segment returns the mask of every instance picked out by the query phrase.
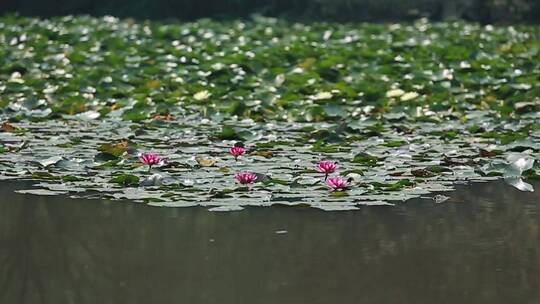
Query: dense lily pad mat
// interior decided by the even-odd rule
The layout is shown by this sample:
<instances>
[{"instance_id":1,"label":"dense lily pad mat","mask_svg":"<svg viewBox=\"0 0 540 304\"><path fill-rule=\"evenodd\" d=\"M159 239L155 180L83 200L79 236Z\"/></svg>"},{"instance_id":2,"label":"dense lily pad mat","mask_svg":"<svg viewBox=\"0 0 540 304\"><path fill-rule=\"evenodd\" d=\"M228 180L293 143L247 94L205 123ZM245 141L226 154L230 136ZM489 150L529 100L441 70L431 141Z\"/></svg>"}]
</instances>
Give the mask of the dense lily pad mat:
<instances>
[{"instance_id":1,"label":"dense lily pad mat","mask_svg":"<svg viewBox=\"0 0 540 304\"><path fill-rule=\"evenodd\" d=\"M487 180L503 176L521 190L530 190L519 177L538 178L540 139L540 61L540 31L538 27L484 27L463 23L432 24L422 21L410 25L336 24L294 24L263 18L242 22L221 22L203 21L181 24L145 23L111 18L67 17L49 20L7 17L0 20L0 100L2 124L0 155L0 176L4 179L37 178L41 189L25 191L37 194L69 193L75 196L95 196L142 201L155 205L172 206L208 205L226 211L249 205L265 206L278 204L313 206L328 210L353 209L360 205L386 204L451 189L455 182ZM329 192L313 165L323 159L339 161L339 173L353 179L350 189L344 192ZM138 153L153 151L167 158L167 163L149 171L138 162ZM258 183L248 188L235 185L233 175L242 169L259 173ZM226 150L239 140L251 150L236 163Z\"/></svg>"}]
</instances>

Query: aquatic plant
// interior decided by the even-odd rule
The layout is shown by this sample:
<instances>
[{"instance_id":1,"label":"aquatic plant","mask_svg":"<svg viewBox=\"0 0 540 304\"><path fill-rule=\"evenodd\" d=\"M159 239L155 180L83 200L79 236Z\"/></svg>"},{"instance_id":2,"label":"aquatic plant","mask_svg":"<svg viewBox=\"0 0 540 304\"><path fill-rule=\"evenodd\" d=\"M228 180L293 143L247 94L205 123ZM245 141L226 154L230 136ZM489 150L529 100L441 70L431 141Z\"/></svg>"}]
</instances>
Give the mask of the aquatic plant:
<instances>
[{"instance_id":1,"label":"aquatic plant","mask_svg":"<svg viewBox=\"0 0 540 304\"><path fill-rule=\"evenodd\" d=\"M81 16L66 18L39 19L20 17L0 17L0 26L8 43L0 44L4 78L0 79L0 179L35 179L42 190L84 198L99 192L99 197L110 200L128 199L152 205L175 207L199 205L232 208L247 206L298 205L330 210L353 210L362 206L387 205L454 189L456 183L503 179L520 190L533 191L526 182L540 177L539 89L537 60L540 37L536 26L491 27L463 22L433 23L422 21L405 24L294 24L278 19L257 18L241 21L201 21L173 24ZM358 187L349 179L347 191L335 191L329 196L320 183L324 173L315 170L320 160L338 161L339 167L327 175L362 179ZM168 161L159 168L160 179L132 168L139 147L149 147ZM247 192L241 187L230 189L232 178L238 171L266 172L265 176L258 174L256 182L265 185ZM238 161L249 155L249 164L230 164L233 155ZM517 152L527 161L506 158ZM219 44L219 56L210 56ZM107 48L94 47L105 41ZM479 39L484 47L478 54Z\"/></svg>"},{"instance_id":2,"label":"aquatic plant","mask_svg":"<svg viewBox=\"0 0 540 304\"><path fill-rule=\"evenodd\" d=\"M343 177L339 176L334 176L336 177L331 177L326 180L326 185L334 191L335 190L344 190L347 188L348 184L346 180Z\"/></svg>"},{"instance_id":3,"label":"aquatic plant","mask_svg":"<svg viewBox=\"0 0 540 304\"><path fill-rule=\"evenodd\" d=\"M235 161L237 161L239 156L240 156L245 154L246 150L244 147L240 146L234 146L229 149L229 153L235 158Z\"/></svg>"},{"instance_id":4,"label":"aquatic plant","mask_svg":"<svg viewBox=\"0 0 540 304\"><path fill-rule=\"evenodd\" d=\"M257 175L251 172L239 172L241 173L237 173L235 176L236 181L241 184L249 184L254 183L257 179Z\"/></svg>"},{"instance_id":5,"label":"aquatic plant","mask_svg":"<svg viewBox=\"0 0 540 304\"><path fill-rule=\"evenodd\" d=\"M158 154L154 153L143 153L139 158L140 162L149 167L149 171L151 170L152 166L159 164L162 160L160 156Z\"/></svg>"},{"instance_id":6,"label":"aquatic plant","mask_svg":"<svg viewBox=\"0 0 540 304\"><path fill-rule=\"evenodd\" d=\"M336 162L326 161L320 161L316 167L316 170L321 173L324 173L325 175L325 180L327 180L329 174L335 172L336 168L337 168L337 164Z\"/></svg>"}]
</instances>

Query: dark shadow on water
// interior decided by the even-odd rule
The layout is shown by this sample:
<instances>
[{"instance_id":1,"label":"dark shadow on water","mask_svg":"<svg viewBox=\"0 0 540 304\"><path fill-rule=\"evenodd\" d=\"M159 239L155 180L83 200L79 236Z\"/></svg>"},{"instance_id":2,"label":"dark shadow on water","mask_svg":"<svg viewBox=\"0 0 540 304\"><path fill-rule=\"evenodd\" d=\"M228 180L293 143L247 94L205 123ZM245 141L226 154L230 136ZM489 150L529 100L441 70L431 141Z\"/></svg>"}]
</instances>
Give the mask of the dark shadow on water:
<instances>
[{"instance_id":1,"label":"dark shadow on water","mask_svg":"<svg viewBox=\"0 0 540 304\"><path fill-rule=\"evenodd\" d=\"M325 212L309 209L279 208L260 208L228 213L211 213L202 208L176 209L156 208L130 203L106 202L14 194L12 190L29 187L22 183L0 183L0 303L191 303L248 304L387 303L502 303L540 303L540 194L520 192L500 182L470 186L459 186L449 202L438 205L426 200L411 201L397 207L366 207L354 212Z\"/></svg>"}]
</instances>

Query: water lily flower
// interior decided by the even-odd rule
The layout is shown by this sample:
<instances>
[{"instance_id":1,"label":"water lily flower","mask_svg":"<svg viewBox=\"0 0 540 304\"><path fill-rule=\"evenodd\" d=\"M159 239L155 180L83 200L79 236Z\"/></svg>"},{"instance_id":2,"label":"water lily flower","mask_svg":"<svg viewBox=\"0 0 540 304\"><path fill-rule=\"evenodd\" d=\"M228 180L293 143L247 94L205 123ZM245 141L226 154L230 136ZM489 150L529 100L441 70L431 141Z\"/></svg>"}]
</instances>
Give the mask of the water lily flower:
<instances>
[{"instance_id":1,"label":"water lily flower","mask_svg":"<svg viewBox=\"0 0 540 304\"><path fill-rule=\"evenodd\" d=\"M250 184L256 181L257 179L257 175L251 172L239 172L241 173L237 173L235 176L236 181L241 184Z\"/></svg>"},{"instance_id":2,"label":"water lily flower","mask_svg":"<svg viewBox=\"0 0 540 304\"><path fill-rule=\"evenodd\" d=\"M344 190L347 188L348 184L346 180L340 176L335 176L337 177L331 177L326 180L326 185L333 190Z\"/></svg>"},{"instance_id":3,"label":"water lily flower","mask_svg":"<svg viewBox=\"0 0 540 304\"><path fill-rule=\"evenodd\" d=\"M140 162L144 164L149 166L149 171L151 170L152 166L160 163L162 159L161 158L158 154L152 153L143 153L139 158Z\"/></svg>"},{"instance_id":4,"label":"water lily flower","mask_svg":"<svg viewBox=\"0 0 540 304\"><path fill-rule=\"evenodd\" d=\"M327 180L329 174L335 172L336 168L337 168L337 164L336 162L326 161L322 161L316 166L316 170L321 173L324 173L325 175L325 180Z\"/></svg>"},{"instance_id":5,"label":"water lily flower","mask_svg":"<svg viewBox=\"0 0 540 304\"><path fill-rule=\"evenodd\" d=\"M240 146L234 146L230 148L229 151L232 156L234 156L235 160L236 162L238 158L238 156L244 155L246 153L246 149L244 147Z\"/></svg>"}]
</instances>

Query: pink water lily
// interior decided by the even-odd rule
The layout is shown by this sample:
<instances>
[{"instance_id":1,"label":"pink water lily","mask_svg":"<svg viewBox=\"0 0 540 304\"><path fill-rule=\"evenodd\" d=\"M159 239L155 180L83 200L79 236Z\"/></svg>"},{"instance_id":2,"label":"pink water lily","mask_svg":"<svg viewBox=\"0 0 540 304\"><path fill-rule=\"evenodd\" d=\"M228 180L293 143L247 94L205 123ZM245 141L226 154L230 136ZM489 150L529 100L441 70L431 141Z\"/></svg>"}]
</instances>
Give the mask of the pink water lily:
<instances>
[{"instance_id":1,"label":"pink water lily","mask_svg":"<svg viewBox=\"0 0 540 304\"><path fill-rule=\"evenodd\" d=\"M325 175L325 180L327 179L329 174L335 172L335 171L337 167L337 163L336 162L326 161L322 161L316 166L316 170L321 173L324 173Z\"/></svg>"},{"instance_id":2,"label":"pink water lily","mask_svg":"<svg viewBox=\"0 0 540 304\"><path fill-rule=\"evenodd\" d=\"M235 160L237 160L239 156L244 155L246 153L246 149L244 147L238 146L234 146L230 148L229 151L232 156L234 156Z\"/></svg>"},{"instance_id":3,"label":"pink water lily","mask_svg":"<svg viewBox=\"0 0 540 304\"><path fill-rule=\"evenodd\" d=\"M140 162L144 164L149 166L149 170L151 170L152 166L158 164L162 161L161 157L158 154L154 153L143 153L139 158Z\"/></svg>"},{"instance_id":4,"label":"pink water lily","mask_svg":"<svg viewBox=\"0 0 540 304\"><path fill-rule=\"evenodd\" d=\"M326 185L333 190L343 190L347 188L348 184L346 180L340 176L335 176L337 177L331 177L326 180Z\"/></svg>"},{"instance_id":5,"label":"pink water lily","mask_svg":"<svg viewBox=\"0 0 540 304\"><path fill-rule=\"evenodd\" d=\"M251 172L240 172L239 174L238 172L235 176L236 181L241 184L250 184L256 181L257 179L257 175Z\"/></svg>"}]
</instances>

